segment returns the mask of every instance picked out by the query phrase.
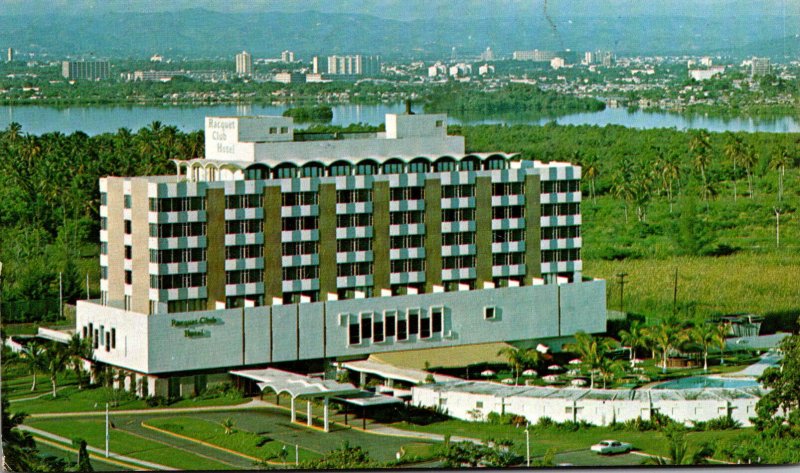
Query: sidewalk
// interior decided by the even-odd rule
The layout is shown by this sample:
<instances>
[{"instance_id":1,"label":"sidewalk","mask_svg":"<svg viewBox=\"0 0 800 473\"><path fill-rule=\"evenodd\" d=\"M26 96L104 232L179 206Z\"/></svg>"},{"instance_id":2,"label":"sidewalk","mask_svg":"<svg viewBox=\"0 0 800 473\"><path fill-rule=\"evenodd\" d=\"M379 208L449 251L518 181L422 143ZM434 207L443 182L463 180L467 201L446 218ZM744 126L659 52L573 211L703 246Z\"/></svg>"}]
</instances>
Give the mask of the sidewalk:
<instances>
[{"instance_id":1,"label":"sidewalk","mask_svg":"<svg viewBox=\"0 0 800 473\"><path fill-rule=\"evenodd\" d=\"M214 411L225 411L269 407L275 406L259 399L252 399L249 403L234 405L194 407L172 408L160 408L125 410L111 410L109 414L116 415L129 415L171 413L193 412ZM49 418L72 417L97 416L105 416L105 410L100 410L96 411L69 412L53 413L44 413L32 414L27 417L31 418Z\"/></svg>"},{"instance_id":2,"label":"sidewalk","mask_svg":"<svg viewBox=\"0 0 800 473\"><path fill-rule=\"evenodd\" d=\"M109 458L123 461L129 463L147 468L158 470L173 470L173 468L164 465L137 459L112 452L109 452ZM22 424L17 428L44 438L54 440L67 445L72 445L72 440L49 432ZM89 446L87 446L87 450L93 453L100 455L104 457L105 451L101 449Z\"/></svg>"}]
</instances>

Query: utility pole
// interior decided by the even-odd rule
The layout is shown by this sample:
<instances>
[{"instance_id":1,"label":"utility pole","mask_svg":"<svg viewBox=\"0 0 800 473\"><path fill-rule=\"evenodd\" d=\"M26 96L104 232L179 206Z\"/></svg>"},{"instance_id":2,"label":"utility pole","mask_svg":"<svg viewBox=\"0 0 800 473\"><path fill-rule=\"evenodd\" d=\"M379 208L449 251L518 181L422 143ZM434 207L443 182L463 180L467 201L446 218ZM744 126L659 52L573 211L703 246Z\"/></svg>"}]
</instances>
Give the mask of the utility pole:
<instances>
[{"instance_id":1,"label":"utility pole","mask_svg":"<svg viewBox=\"0 0 800 473\"><path fill-rule=\"evenodd\" d=\"M782 208L775 207L774 210L776 218L776 248L779 248L780 240L780 215L782 212Z\"/></svg>"},{"instance_id":2,"label":"utility pole","mask_svg":"<svg viewBox=\"0 0 800 473\"><path fill-rule=\"evenodd\" d=\"M109 405L110 404L106 403L105 429L105 455L107 459L109 456Z\"/></svg>"},{"instance_id":3,"label":"utility pole","mask_svg":"<svg viewBox=\"0 0 800 473\"><path fill-rule=\"evenodd\" d=\"M297 467L299 464L299 446L300 445L296 444L295 449L295 463Z\"/></svg>"},{"instance_id":4,"label":"utility pole","mask_svg":"<svg viewBox=\"0 0 800 473\"><path fill-rule=\"evenodd\" d=\"M59 272L59 319L63 319L63 283L62 272Z\"/></svg>"},{"instance_id":5,"label":"utility pole","mask_svg":"<svg viewBox=\"0 0 800 473\"><path fill-rule=\"evenodd\" d=\"M86 279L86 286L87 302L90 298L89 281L89 273L87 270Z\"/></svg>"},{"instance_id":6,"label":"utility pole","mask_svg":"<svg viewBox=\"0 0 800 473\"><path fill-rule=\"evenodd\" d=\"M529 431L527 425L525 430L526 440L526 466L530 468L530 444Z\"/></svg>"},{"instance_id":7,"label":"utility pole","mask_svg":"<svg viewBox=\"0 0 800 473\"><path fill-rule=\"evenodd\" d=\"M616 276L619 280L620 292L620 311L624 313L624 286L625 282L624 280L628 273L622 272L616 274Z\"/></svg>"},{"instance_id":8,"label":"utility pole","mask_svg":"<svg viewBox=\"0 0 800 473\"><path fill-rule=\"evenodd\" d=\"M677 310L677 303L678 281L678 269L676 266L675 270L674 279L673 301L673 315L676 314Z\"/></svg>"}]
</instances>

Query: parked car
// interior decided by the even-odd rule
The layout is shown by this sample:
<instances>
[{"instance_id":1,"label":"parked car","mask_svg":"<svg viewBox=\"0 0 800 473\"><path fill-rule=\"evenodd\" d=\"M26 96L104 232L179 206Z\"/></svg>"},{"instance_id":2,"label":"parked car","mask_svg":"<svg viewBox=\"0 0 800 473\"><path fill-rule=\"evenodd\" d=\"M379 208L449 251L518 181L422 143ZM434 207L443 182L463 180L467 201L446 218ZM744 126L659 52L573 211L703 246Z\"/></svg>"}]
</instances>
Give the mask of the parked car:
<instances>
[{"instance_id":1,"label":"parked car","mask_svg":"<svg viewBox=\"0 0 800 473\"><path fill-rule=\"evenodd\" d=\"M596 444L591 446L590 450L597 453L602 454L627 453L631 451L633 448L631 444L618 441L614 440L604 440Z\"/></svg>"}]
</instances>

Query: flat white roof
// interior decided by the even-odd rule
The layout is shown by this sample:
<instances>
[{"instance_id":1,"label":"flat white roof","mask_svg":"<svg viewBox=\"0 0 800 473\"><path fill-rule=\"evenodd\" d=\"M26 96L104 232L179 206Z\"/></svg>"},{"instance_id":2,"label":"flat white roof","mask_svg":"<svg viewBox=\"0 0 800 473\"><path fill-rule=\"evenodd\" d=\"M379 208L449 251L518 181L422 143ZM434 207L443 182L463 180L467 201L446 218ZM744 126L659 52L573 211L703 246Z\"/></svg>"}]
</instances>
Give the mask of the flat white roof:
<instances>
[{"instance_id":1,"label":"flat white roof","mask_svg":"<svg viewBox=\"0 0 800 473\"><path fill-rule=\"evenodd\" d=\"M260 389L271 388L278 394L287 393L294 398L303 397L330 397L358 393L362 391L349 383L340 383L330 380L323 380L272 368L230 371L231 374L255 380Z\"/></svg>"},{"instance_id":2,"label":"flat white roof","mask_svg":"<svg viewBox=\"0 0 800 473\"><path fill-rule=\"evenodd\" d=\"M430 373L426 371L409 368L403 368L379 361L371 357L365 360L342 363L342 367L358 372L362 372L379 376L388 379L404 381L415 384L424 383ZM433 374L435 382L442 382L459 380L459 378L437 374Z\"/></svg>"}]
</instances>

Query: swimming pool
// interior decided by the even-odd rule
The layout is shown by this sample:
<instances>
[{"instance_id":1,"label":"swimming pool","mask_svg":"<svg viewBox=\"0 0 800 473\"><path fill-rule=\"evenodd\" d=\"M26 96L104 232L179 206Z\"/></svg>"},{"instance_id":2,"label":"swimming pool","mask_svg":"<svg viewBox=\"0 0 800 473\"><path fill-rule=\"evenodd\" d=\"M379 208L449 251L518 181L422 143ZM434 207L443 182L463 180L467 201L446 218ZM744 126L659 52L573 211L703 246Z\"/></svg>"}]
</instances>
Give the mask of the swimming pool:
<instances>
[{"instance_id":1,"label":"swimming pool","mask_svg":"<svg viewBox=\"0 0 800 473\"><path fill-rule=\"evenodd\" d=\"M706 376L696 376L672 380L653 386L652 389L685 389L708 388L739 388L760 387L758 381L754 378L729 378Z\"/></svg>"}]
</instances>

